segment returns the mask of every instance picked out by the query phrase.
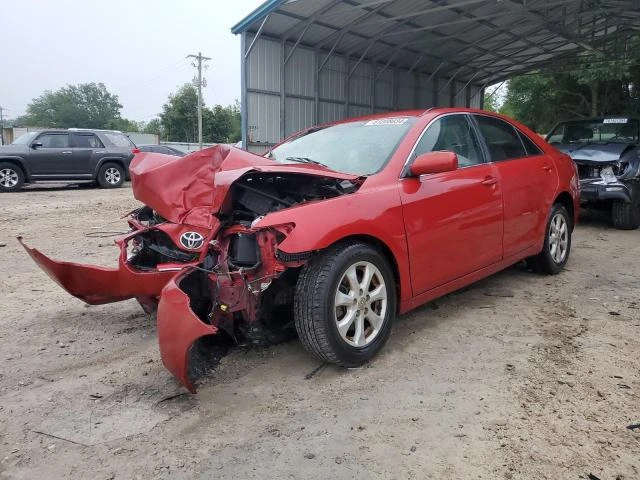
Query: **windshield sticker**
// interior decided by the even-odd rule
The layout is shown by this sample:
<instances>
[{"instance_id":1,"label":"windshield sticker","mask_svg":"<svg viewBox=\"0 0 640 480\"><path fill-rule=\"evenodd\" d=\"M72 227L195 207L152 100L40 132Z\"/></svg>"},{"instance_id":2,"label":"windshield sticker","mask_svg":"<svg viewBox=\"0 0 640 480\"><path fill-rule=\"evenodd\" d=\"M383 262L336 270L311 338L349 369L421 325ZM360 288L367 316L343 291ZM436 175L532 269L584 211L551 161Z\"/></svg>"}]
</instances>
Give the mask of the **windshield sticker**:
<instances>
[{"instance_id":1,"label":"windshield sticker","mask_svg":"<svg viewBox=\"0 0 640 480\"><path fill-rule=\"evenodd\" d=\"M388 118L372 120L368 121L364 126L391 125L401 125L407 122L409 118L403 117L399 118Z\"/></svg>"},{"instance_id":2,"label":"windshield sticker","mask_svg":"<svg viewBox=\"0 0 640 480\"><path fill-rule=\"evenodd\" d=\"M629 121L628 120L627 118L611 118L607 119L604 119L603 122L605 124L625 124Z\"/></svg>"}]
</instances>

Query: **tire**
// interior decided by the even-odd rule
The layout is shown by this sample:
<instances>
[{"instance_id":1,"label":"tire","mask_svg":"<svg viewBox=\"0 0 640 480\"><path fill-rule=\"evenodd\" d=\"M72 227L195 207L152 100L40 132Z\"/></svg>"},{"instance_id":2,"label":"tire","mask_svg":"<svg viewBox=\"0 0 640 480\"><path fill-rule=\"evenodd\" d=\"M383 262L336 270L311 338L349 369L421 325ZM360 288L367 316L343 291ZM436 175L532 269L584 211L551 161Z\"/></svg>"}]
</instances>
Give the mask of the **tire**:
<instances>
[{"instance_id":1,"label":"tire","mask_svg":"<svg viewBox=\"0 0 640 480\"><path fill-rule=\"evenodd\" d=\"M12 163L2 162L0 165L0 192L14 192L20 190L24 183L25 178L24 173L21 168Z\"/></svg>"},{"instance_id":2,"label":"tire","mask_svg":"<svg viewBox=\"0 0 640 480\"><path fill-rule=\"evenodd\" d=\"M294 316L297 333L305 349L321 361L348 367L360 366L375 356L388 339L397 309L397 297L394 277L387 261L380 252L368 244L346 240L322 252L303 267L297 282L294 300ZM337 297L343 301L345 305L336 305ZM363 276L369 271L369 281ZM339 321L342 328L338 329Z\"/></svg>"},{"instance_id":3,"label":"tire","mask_svg":"<svg viewBox=\"0 0 640 480\"><path fill-rule=\"evenodd\" d=\"M99 170L97 181L102 188L118 188L125 182L125 172L122 166L116 163L107 162Z\"/></svg>"},{"instance_id":4,"label":"tire","mask_svg":"<svg viewBox=\"0 0 640 480\"><path fill-rule=\"evenodd\" d=\"M563 205L556 203L552 207L545 231L544 245L542 251L537 255L527 259L527 263L531 269L538 273L554 275L562 271L568 260L571 248L572 220L567 210Z\"/></svg>"},{"instance_id":5,"label":"tire","mask_svg":"<svg viewBox=\"0 0 640 480\"><path fill-rule=\"evenodd\" d=\"M626 203L619 201L615 201L612 206L612 221L615 228L623 230L636 230L640 225L640 186L635 185L631 190L632 203Z\"/></svg>"}]
</instances>

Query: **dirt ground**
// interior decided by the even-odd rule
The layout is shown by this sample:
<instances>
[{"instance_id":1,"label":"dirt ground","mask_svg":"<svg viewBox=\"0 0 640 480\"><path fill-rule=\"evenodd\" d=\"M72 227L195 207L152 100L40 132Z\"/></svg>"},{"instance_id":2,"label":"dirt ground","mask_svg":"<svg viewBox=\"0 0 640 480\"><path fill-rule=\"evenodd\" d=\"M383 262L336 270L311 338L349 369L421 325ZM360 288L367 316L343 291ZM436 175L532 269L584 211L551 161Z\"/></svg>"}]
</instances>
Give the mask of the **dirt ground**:
<instances>
[{"instance_id":1,"label":"dirt ground","mask_svg":"<svg viewBox=\"0 0 640 480\"><path fill-rule=\"evenodd\" d=\"M0 479L64 478L121 479L153 478L458 479L636 479L640 478L640 429L627 428L640 422L640 232L615 231L600 217L586 217L575 232L571 258L566 271L555 277L538 276L517 265L469 288L440 299L400 318L384 351L365 368L349 370L318 364L294 341L264 349L238 349L224 359L216 372L204 380L197 395L186 394L159 361L154 321L133 301L90 307L68 295L42 273L15 241L16 234L55 258L114 266L117 253L111 238L95 232L120 232L126 223L118 218L137 205L128 186L117 190L42 188L1 196L0 254L2 313L0 317Z\"/></svg>"}]
</instances>

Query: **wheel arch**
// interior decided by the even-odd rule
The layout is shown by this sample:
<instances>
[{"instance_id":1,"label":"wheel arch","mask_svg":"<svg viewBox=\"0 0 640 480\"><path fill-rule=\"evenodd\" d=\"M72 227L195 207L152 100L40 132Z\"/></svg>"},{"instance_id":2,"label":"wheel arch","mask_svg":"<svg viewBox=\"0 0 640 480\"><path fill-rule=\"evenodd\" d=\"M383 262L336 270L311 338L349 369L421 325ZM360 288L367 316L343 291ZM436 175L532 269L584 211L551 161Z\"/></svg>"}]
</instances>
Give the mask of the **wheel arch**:
<instances>
[{"instance_id":1,"label":"wheel arch","mask_svg":"<svg viewBox=\"0 0 640 480\"><path fill-rule=\"evenodd\" d=\"M116 157L105 157L100 160L97 165L95 170L94 175L97 178L101 169L105 164L109 163L113 163L117 164L122 168L126 176L128 170L125 163L124 159Z\"/></svg>"},{"instance_id":2,"label":"wheel arch","mask_svg":"<svg viewBox=\"0 0 640 480\"><path fill-rule=\"evenodd\" d=\"M571 220L571 229L573 230L575 226L576 221L576 216L575 205L573 199L569 193L564 191L559 194L555 197L554 204L558 203L565 207L570 216Z\"/></svg>"},{"instance_id":3,"label":"wheel arch","mask_svg":"<svg viewBox=\"0 0 640 480\"><path fill-rule=\"evenodd\" d=\"M0 163L9 163L13 165L14 165L21 170L24 176L25 182L29 181L29 173L25 167L24 163L23 163L22 159L14 157L0 157Z\"/></svg>"}]
</instances>

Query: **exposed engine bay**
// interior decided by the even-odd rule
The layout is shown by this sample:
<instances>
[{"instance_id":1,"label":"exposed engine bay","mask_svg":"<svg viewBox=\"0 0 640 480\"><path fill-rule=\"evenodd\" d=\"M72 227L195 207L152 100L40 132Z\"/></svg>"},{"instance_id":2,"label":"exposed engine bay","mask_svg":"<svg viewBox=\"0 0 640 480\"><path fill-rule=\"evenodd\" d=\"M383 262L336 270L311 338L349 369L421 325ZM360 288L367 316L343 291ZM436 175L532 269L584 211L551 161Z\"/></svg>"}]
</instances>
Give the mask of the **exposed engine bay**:
<instances>
[{"instance_id":1,"label":"exposed engine bay","mask_svg":"<svg viewBox=\"0 0 640 480\"><path fill-rule=\"evenodd\" d=\"M358 187L353 182L346 180L341 181L336 179L317 177L308 177L297 174L252 173L243 177L233 184L232 191L232 205L230 215L220 214L223 223L238 223L247 226L246 222L252 222L257 218L271 212L291 207L301 203L331 198L356 191Z\"/></svg>"}]
</instances>

